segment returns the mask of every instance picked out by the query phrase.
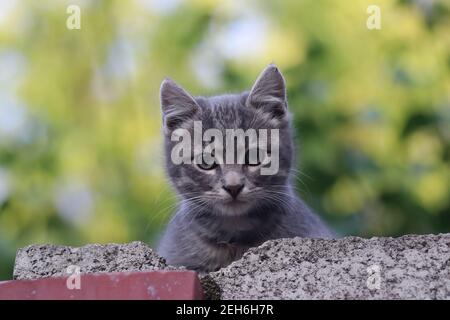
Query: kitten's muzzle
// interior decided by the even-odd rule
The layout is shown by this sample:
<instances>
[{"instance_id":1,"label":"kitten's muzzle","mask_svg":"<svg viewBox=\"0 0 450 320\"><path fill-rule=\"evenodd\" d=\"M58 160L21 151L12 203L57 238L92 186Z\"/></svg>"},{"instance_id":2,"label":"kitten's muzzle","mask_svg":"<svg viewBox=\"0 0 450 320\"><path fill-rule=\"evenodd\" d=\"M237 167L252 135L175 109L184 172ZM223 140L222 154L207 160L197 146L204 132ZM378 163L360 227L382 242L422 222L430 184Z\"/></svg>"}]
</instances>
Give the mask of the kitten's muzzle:
<instances>
[{"instance_id":1,"label":"kitten's muzzle","mask_svg":"<svg viewBox=\"0 0 450 320\"><path fill-rule=\"evenodd\" d=\"M237 184L235 185L231 185L223 186L223 189L232 196L233 199L236 199L237 197L243 189L244 188L244 184Z\"/></svg>"}]
</instances>

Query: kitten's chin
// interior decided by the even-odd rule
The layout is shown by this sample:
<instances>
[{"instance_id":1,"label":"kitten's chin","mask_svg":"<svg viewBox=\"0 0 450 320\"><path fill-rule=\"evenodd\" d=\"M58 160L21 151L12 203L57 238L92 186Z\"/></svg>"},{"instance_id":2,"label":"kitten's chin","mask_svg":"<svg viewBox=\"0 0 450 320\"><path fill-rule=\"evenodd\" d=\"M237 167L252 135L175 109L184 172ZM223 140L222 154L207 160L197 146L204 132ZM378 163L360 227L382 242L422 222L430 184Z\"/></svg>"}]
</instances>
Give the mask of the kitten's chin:
<instances>
[{"instance_id":1,"label":"kitten's chin","mask_svg":"<svg viewBox=\"0 0 450 320\"><path fill-rule=\"evenodd\" d=\"M232 200L230 201L218 202L215 206L218 210L221 215L232 216L238 216L246 214L250 209L251 207L251 203L247 201L237 200Z\"/></svg>"}]
</instances>

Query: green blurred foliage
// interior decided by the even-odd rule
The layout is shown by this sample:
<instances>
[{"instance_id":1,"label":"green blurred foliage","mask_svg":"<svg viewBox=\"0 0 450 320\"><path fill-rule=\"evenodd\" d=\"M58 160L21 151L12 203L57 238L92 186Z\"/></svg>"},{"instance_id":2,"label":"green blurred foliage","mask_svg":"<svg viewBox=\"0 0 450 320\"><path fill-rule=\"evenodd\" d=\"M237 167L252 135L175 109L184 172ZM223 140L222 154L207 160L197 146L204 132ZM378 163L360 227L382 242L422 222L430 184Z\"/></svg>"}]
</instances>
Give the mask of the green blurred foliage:
<instances>
[{"instance_id":1,"label":"green blurred foliage","mask_svg":"<svg viewBox=\"0 0 450 320\"><path fill-rule=\"evenodd\" d=\"M0 279L10 278L16 249L27 244L44 242L79 245L89 242L119 242L141 240L154 244L177 203L163 172L158 91L162 78L170 76L194 94L214 94L248 89L261 69L270 62L276 62L286 76L290 105L299 139L297 186L306 201L340 233L367 236L411 233L446 232L450 226L450 2L446 0L416 1L412 0L344 1L321 0L289 1L151 0L119 1L106 0L64 1L9 0L3 3L0 18ZM381 6L382 30L368 30L366 8L373 3ZM81 8L81 30L66 29L68 4L79 4Z\"/></svg>"}]
</instances>

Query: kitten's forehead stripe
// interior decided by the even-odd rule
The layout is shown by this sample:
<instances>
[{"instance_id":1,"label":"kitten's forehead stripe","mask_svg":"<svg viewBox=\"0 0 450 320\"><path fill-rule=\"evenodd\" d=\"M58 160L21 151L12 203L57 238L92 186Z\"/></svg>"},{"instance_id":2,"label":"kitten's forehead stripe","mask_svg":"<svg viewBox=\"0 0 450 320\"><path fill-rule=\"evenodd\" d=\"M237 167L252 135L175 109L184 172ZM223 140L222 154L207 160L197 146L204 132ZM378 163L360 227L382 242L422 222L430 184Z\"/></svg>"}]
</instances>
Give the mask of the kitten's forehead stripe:
<instances>
[{"instance_id":1,"label":"kitten's forehead stripe","mask_svg":"<svg viewBox=\"0 0 450 320\"><path fill-rule=\"evenodd\" d=\"M245 98L247 94L233 94L210 97L207 98L203 97L195 98L201 107L202 111L202 119L203 129L215 128L220 130L233 129L248 129L254 121L255 111L245 106Z\"/></svg>"}]
</instances>

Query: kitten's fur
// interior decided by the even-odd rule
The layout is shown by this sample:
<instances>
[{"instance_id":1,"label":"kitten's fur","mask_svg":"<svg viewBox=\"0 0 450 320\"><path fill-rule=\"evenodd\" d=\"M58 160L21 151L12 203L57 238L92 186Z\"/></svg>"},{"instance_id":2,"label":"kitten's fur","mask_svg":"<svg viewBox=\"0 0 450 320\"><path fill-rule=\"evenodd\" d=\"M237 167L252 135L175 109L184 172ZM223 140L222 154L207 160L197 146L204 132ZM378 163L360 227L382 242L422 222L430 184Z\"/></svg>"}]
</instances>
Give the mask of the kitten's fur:
<instances>
[{"instance_id":1,"label":"kitten's fur","mask_svg":"<svg viewBox=\"0 0 450 320\"><path fill-rule=\"evenodd\" d=\"M290 180L294 154L292 132L286 97L285 80L276 65L269 65L260 75L250 92L212 97L193 97L168 78L162 82L160 93L165 135L166 167L171 182L181 200L178 210L170 222L160 242L159 253L172 265L180 265L200 271L210 271L218 269L241 257L248 248L259 245L269 239L292 237L298 236L303 237L330 238L334 235L317 216L296 196ZM223 164L208 172L203 171L194 164L173 165L170 155L172 148L175 144L170 138L172 131L180 127L192 129L193 120L202 121L203 129L214 128L222 130L233 128L249 129L278 128L280 137L280 169L276 175L261 175L243 165L233 165ZM241 182L244 186L236 201L222 188Z\"/></svg>"}]
</instances>

